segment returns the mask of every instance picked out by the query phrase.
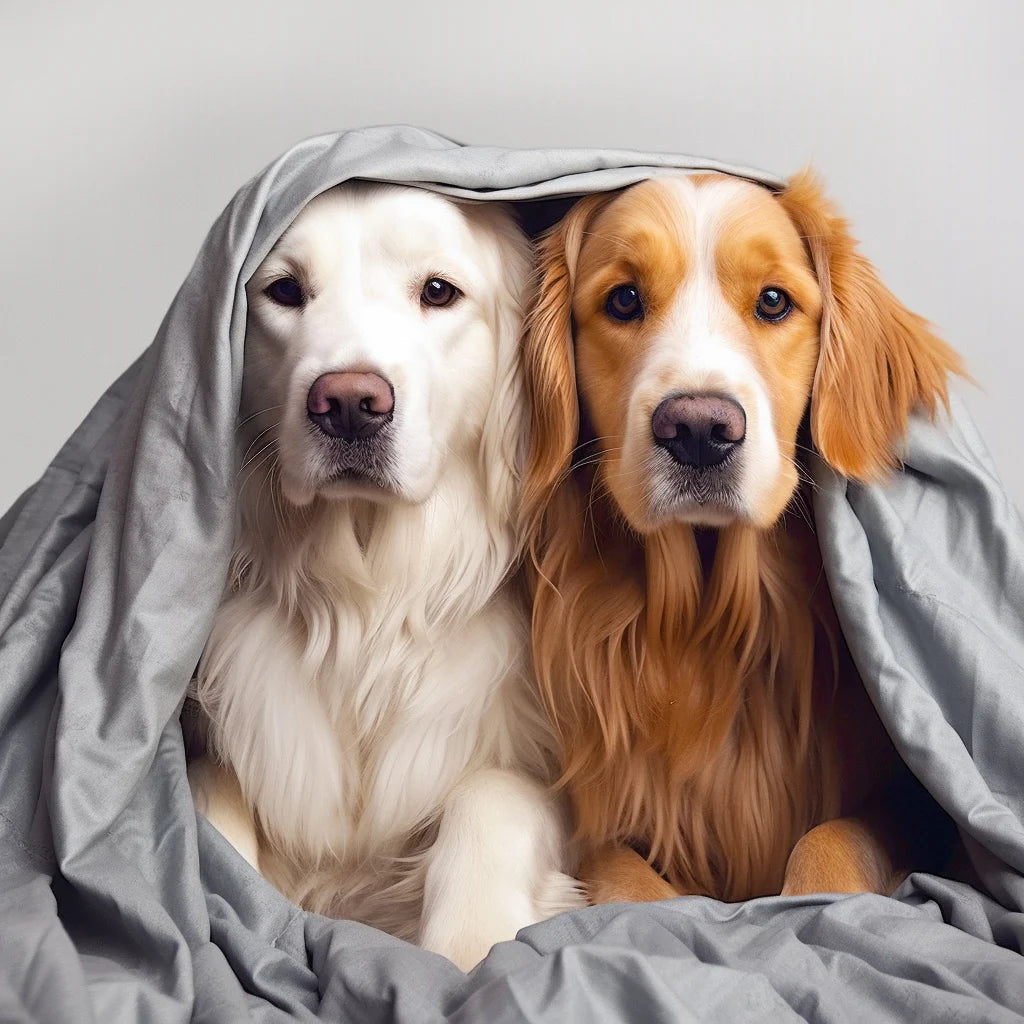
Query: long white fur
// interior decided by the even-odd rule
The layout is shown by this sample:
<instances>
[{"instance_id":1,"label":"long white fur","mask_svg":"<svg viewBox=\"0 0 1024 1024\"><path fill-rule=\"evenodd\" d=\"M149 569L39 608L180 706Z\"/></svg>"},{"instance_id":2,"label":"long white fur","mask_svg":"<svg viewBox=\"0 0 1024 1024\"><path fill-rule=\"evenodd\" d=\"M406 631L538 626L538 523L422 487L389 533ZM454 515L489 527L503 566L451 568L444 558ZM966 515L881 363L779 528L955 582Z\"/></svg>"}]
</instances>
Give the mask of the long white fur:
<instances>
[{"instance_id":1,"label":"long white fur","mask_svg":"<svg viewBox=\"0 0 1024 1024\"><path fill-rule=\"evenodd\" d=\"M515 523L527 420L520 364L520 333L531 273L529 246L507 213L491 204L465 205L417 189L360 183L331 189L305 208L250 281L242 421L247 450L240 476L240 520L231 580L200 667L197 692L210 722L210 759L191 772L197 803L246 857L285 892L311 910L362 920L446 954L466 969L520 928L582 901L567 871L567 835L561 807L547 791L553 743L530 677L526 611L512 576L521 549ZM392 382L395 392L393 471L388 491L326 480L323 452L305 413L308 388L321 373L356 369L377 372ZM303 281L311 297L302 310L276 305L262 293L268 282L287 273ZM425 309L418 296L431 275L453 281L466 295L448 309Z\"/></svg>"}]
</instances>

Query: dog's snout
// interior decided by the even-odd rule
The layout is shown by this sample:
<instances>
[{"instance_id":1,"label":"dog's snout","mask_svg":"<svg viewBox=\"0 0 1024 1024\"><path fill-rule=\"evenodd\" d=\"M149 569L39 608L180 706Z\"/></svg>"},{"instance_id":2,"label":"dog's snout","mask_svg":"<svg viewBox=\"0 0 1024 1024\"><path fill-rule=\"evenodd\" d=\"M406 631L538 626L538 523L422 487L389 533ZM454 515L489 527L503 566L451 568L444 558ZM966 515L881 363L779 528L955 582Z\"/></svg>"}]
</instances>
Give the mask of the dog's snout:
<instances>
[{"instance_id":1,"label":"dog's snout","mask_svg":"<svg viewBox=\"0 0 1024 1024\"><path fill-rule=\"evenodd\" d=\"M668 397L659 404L652 415L652 427L655 443L666 449L678 464L704 468L720 465L745 438L746 418L744 408L733 399L724 396L699 394Z\"/></svg>"},{"instance_id":2,"label":"dog's snout","mask_svg":"<svg viewBox=\"0 0 1024 1024\"><path fill-rule=\"evenodd\" d=\"M349 441L368 438L378 432L393 416L395 402L393 387L380 375L370 372L335 372L321 375L310 388L307 399L308 418L327 435Z\"/></svg>"}]
</instances>

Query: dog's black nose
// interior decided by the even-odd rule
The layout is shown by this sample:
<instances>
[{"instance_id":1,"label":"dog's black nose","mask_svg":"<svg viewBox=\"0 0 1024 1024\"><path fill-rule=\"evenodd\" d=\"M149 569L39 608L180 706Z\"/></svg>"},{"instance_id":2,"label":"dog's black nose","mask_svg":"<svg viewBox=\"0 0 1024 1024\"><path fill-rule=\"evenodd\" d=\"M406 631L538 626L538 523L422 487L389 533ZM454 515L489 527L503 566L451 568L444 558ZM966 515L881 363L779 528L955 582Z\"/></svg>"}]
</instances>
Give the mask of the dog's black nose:
<instances>
[{"instance_id":1,"label":"dog's black nose","mask_svg":"<svg viewBox=\"0 0 1024 1024\"><path fill-rule=\"evenodd\" d=\"M394 392L389 382L379 375L371 372L335 372L321 375L311 387L307 399L308 418L327 435L349 441L371 437L392 419L394 408Z\"/></svg>"},{"instance_id":2,"label":"dog's black nose","mask_svg":"<svg viewBox=\"0 0 1024 1024\"><path fill-rule=\"evenodd\" d=\"M736 400L722 396L698 394L675 396L664 399L657 407L652 416L652 428L656 444L664 447L678 464L705 468L719 465L744 441L746 421L744 409Z\"/></svg>"}]
</instances>

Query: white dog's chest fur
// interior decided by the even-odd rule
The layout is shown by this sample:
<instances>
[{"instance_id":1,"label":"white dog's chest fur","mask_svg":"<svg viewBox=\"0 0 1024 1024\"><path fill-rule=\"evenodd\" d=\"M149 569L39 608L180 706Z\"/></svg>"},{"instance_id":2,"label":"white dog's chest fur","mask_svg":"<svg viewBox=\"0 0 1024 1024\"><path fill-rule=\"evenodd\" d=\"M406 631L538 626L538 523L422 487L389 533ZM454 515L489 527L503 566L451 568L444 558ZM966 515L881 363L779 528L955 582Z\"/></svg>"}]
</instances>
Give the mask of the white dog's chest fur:
<instances>
[{"instance_id":1,"label":"white dog's chest fur","mask_svg":"<svg viewBox=\"0 0 1024 1024\"><path fill-rule=\"evenodd\" d=\"M409 835L440 802L467 766L475 762L508 764L515 754L502 740L506 729L504 704L520 684L522 669L509 626L509 609L497 614L484 612L462 625L458 634L433 641L404 627L385 632L394 639L390 647L368 649L358 636L383 631L374 619L364 624L351 609L339 609L339 647L320 672L310 673L294 642L278 652L269 648L289 631L286 624L248 595L225 604L213 634L236 629L233 669L240 673L248 660L253 671L237 713L252 719L255 727L272 727L272 741L283 755L278 774L266 773L247 795L260 810L261 828L276 843L312 862L329 855L357 858ZM246 737L239 737L241 749L225 750L233 763L245 762ZM254 659L264 661L262 674Z\"/></svg>"},{"instance_id":2,"label":"white dog's chest fur","mask_svg":"<svg viewBox=\"0 0 1024 1024\"><path fill-rule=\"evenodd\" d=\"M241 590L228 597L218 613L200 675L200 688L214 721L213 747L237 772L246 802L257 809L261 836L260 867L281 889L310 909L365 920L414 939L423 881L419 857L432 840L444 801L467 771L493 767L525 771L536 779L544 776L551 740L527 676L525 611L499 584L511 538L458 529L467 494L442 485L425 505L378 510L365 548L351 514L330 511L314 524L302 564L310 585L304 593L305 623L300 630L265 589ZM467 601L466 573L479 577Z\"/></svg>"}]
</instances>

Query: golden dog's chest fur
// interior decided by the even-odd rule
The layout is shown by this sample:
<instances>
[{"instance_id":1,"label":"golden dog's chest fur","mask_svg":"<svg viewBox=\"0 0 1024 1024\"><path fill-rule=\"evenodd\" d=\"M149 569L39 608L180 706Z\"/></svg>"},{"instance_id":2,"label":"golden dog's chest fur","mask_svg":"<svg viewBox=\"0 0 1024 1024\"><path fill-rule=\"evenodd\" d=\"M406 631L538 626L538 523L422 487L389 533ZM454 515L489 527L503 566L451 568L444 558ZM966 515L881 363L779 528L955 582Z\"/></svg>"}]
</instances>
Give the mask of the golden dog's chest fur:
<instances>
[{"instance_id":1,"label":"golden dog's chest fur","mask_svg":"<svg viewBox=\"0 0 1024 1024\"><path fill-rule=\"evenodd\" d=\"M555 652L556 636L541 630L541 658L552 657L555 678L589 670L577 658L593 654L589 685L605 689L593 702L558 694L556 716L570 752L563 776L576 810L578 832L586 851L625 841L651 860L679 892L736 900L780 892L789 855L802 835L840 812L840 751L833 726L835 716L872 723L863 706L866 699L840 642L813 535L799 520L763 537L741 528L723 532L714 553L712 539L686 527L664 532L638 552L633 538L614 546L610 539L618 528L609 519L601 533L601 558L580 559L588 570L562 580L559 612L572 618L562 626L578 639L576 651ZM862 745L884 752L884 736L869 728ZM580 548L586 548L595 534L592 525L581 533ZM862 795L847 777L845 799ZM537 620L543 622L547 597L541 592ZM802 564L806 571L794 576L791 565ZM602 517L592 504L588 516Z\"/></svg>"}]
</instances>

